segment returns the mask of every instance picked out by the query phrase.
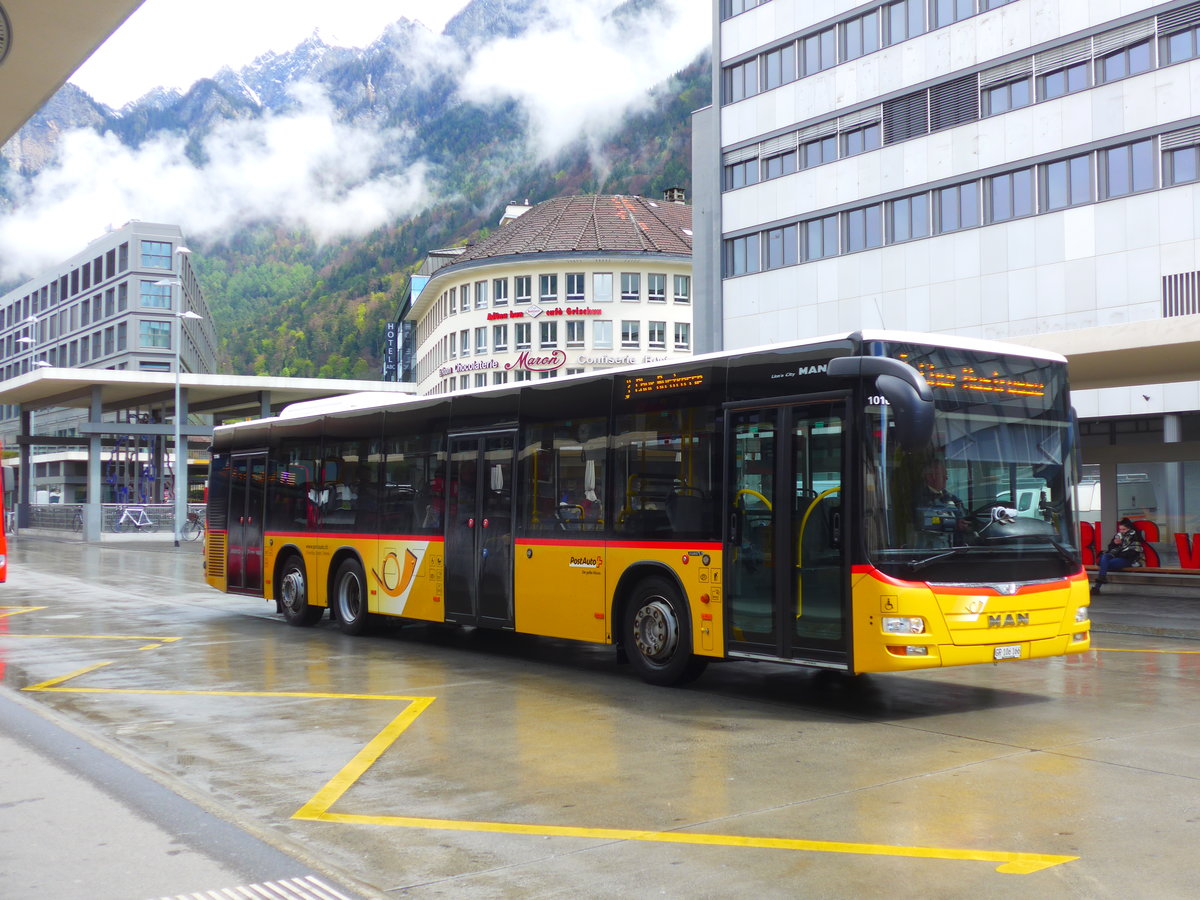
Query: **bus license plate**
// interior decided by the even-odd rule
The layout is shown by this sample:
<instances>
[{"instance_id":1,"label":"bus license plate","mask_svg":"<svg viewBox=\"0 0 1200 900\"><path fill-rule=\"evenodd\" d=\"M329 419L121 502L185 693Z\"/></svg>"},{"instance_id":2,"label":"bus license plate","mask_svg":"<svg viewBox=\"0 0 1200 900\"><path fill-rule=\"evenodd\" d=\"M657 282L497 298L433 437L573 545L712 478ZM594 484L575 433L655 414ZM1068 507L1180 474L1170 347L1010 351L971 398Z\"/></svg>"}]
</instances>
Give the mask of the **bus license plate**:
<instances>
[{"instance_id":1,"label":"bus license plate","mask_svg":"<svg viewBox=\"0 0 1200 900\"><path fill-rule=\"evenodd\" d=\"M1021 645L1016 645L998 646L994 648L994 660L1021 659Z\"/></svg>"}]
</instances>

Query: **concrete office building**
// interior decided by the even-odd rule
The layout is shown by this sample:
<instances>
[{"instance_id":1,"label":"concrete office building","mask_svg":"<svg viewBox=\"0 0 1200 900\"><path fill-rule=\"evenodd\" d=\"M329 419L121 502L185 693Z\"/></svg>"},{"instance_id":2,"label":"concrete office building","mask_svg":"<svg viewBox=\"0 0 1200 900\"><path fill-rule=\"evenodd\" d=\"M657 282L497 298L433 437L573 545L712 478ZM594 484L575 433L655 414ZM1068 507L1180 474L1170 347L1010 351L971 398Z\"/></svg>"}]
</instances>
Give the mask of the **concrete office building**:
<instances>
[{"instance_id":1,"label":"concrete office building","mask_svg":"<svg viewBox=\"0 0 1200 900\"><path fill-rule=\"evenodd\" d=\"M39 368L88 368L163 373L209 373L216 370L216 340L211 317L191 267L181 231L177 226L133 221L97 239L79 253L0 297L0 383ZM82 416L79 410L52 408L36 412L36 434L47 437L35 465L34 489L44 498L74 502L80 495L84 478L80 454L69 451L49 452L55 438L77 437ZM0 436L10 448L21 430L19 406L7 404L0 406Z\"/></svg>"},{"instance_id":2,"label":"concrete office building","mask_svg":"<svg viewBox=\"0 0 1200 900\"><path fill-rule=\"evenodd\" d=\"M494 234L475 245L432 252L414 280L413 295L400 317L412 336L412 377L422 395L663 360L692 354L691 251L691 210L677 192L662 200L631 196L592 195L554 199L535 206L510 205Z\"/></svg>"},{"instance_id":3,"label":"concrete office building","mask_svg":"<svg viewBox=\"0 0 1200 900\"><path fill-rule=\"evenodd\" d=\"M714 6L714 107L696 115L697 297L712 304L712 343L728 348L866 327L942 332L1036 344L1072 354L1074 336L1128 330L1131 339L1157 342L1176 329L1193 328L1200 309L1200 3L1099 0L894 0L862 3L833 0L717 0ZM1146 385L1127 378L1116 387L1077 392L1087 470L1103 486L1106 530L1120 513L1140 517L1163 565L1200 565L1200 475L1200 388L1195 381ZM1101 510L1084 505L1084 518L1101 519Z\"/></svg>"}]
</instances>

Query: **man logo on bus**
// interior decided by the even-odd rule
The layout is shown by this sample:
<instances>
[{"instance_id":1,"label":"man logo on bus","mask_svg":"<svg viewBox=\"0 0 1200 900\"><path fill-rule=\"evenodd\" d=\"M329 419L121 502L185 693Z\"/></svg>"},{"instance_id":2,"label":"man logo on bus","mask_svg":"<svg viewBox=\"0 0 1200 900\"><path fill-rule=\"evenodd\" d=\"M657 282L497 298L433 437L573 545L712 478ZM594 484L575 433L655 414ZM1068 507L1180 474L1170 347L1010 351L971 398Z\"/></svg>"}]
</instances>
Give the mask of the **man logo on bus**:
<instances>
[{"instance_id":1,"label":"man logo on bus","mask_svg":"<svg viewBox=\"0 0 1200 900\"><path fill-rule=\"evenodd\" d=\"M1026 626L1030 624L1030 616L1028 612L1015 614L1009 613L1002 615L989 615L987 624L988 628L1012 627L1019 626Z\"/></svg>"},{"instance_id":2,"label":"man logo on bus","mask_svg":"<svg viewBox=\"0 0 1200 900\"><path fill-rule=\"evenodd\" d=\"M384 559L381 567L383 571L383 577L372 569L372 573L379 585L388 596L398 598L407 591L414 577L418 560L416 555L410 550L406 549L403 571L396 552L390 552Z\"/></svg>"}]
</instances>

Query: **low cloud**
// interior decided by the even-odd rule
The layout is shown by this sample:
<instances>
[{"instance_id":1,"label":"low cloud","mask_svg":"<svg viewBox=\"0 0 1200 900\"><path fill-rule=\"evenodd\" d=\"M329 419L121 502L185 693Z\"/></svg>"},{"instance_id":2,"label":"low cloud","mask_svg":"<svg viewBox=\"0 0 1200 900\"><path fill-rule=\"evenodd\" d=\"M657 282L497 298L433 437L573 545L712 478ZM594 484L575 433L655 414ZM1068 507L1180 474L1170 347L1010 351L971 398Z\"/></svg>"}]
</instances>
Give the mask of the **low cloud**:
<instances>
[{"instance_id":1,"label":"low cloud","mask_svg":"<svg viewBox=\"0 0 1200 900\"><path fill-rule=\"evenodd\" d=\"M398 157L405 135L394 129L364 128L338 123L333 107L319 88L309 85L297 87L298 109L288 114L220 123L202 142L204 162L198 166L186 156L183 137L159 136L133 150L114 137L82 129L63 136L57 162L27 183L14 178L8 186L15 207L0 219L0 279L29 277L64 258L64 247L75 253L108 229L131 219L185 224L189 238L218 240L231 230L266 220L306 229L321 241L363 234L396 218L418 212L429 202L428 171L420 162L401 173L383 173L385 163Z\"/></svg>"},{"instance_id":2,"label":"low cloud","mask_svg":"<svg viewBox=\"0 0 1200 900\"><path fill-rule=\"evenodd\" d=\"M532 149L541 159L548 159L580 138L594 147L611 132L626 113L643 108L653 87L691 63L711 41L711 8L694 0L666 0L635 13L612 14L626 0L557 0L548 16L520 37L497 40L479 49L462 81L461 96L471 101L516 100L526 110L530 124Z\"/></svg>"}]
</instances>

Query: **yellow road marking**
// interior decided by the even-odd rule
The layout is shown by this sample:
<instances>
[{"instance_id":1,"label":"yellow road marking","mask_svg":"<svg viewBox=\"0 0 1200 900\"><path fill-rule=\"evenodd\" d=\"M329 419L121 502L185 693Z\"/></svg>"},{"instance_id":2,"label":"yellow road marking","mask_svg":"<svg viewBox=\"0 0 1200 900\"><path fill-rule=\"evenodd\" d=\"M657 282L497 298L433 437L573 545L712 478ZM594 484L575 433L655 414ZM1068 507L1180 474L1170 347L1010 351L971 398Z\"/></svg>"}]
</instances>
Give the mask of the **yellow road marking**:
<instances>
[{"instance_id":1,"label":"yellow road marking","mask_svg":"<svg viewBox=\"0 0 1200 900\"><path fill-rule=\"evenodd\" d=\"M998 863L996 872L1008 874L1030 874L1080 858L1073 856L951 848L826 841L719 834L549 825L393 816L375 816L330 812L332 808L437 698L398 695L334 693L328 692L183 690L64 687L67 682L112 664L108 660L23 689L29 692L51 692L93 694L240 697L404 701L408 705L307 802L292 816L296 820L392 827L616 841L636 841L690 845L717 846Z\"/></svg>"},{"instance_id":2,"label":"yellow road marking","mask_svg":"<svg viewBox=\"0 0 1200 900\"><path fill-rule=\"evenodd\" d=\"M0 618L1 618L44 609L48 608L43 606L29 607L6 607L0 606Z\"/></svg>"}]
</instances>

